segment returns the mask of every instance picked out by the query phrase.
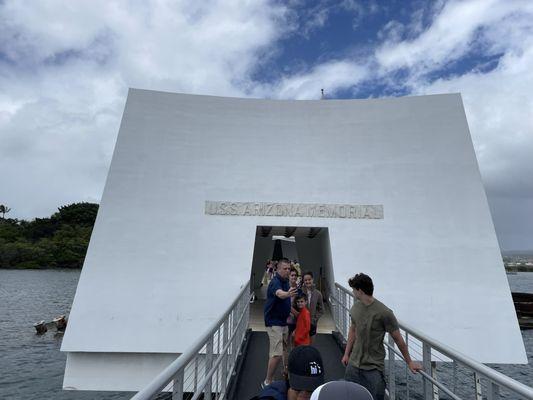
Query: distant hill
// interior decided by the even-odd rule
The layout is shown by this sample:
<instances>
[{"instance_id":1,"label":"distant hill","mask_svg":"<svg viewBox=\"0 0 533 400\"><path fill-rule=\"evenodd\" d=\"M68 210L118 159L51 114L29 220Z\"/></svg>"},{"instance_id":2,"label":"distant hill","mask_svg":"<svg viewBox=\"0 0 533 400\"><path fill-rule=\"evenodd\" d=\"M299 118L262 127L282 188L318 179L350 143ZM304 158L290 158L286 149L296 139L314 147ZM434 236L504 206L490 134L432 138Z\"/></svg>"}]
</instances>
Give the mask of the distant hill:
<instances>
[{"instance_id":1,"label":"distant hill","mask_svg":"<svg viewBox=\"0 0 533 400\"><path fill-rule=\"evenodd\" d=\"M95 203L76 203L60 207L57 212L47 218L37 218L31 221L4 218L0 218L0 268L19 269L64 268L81 268L83 264L92 231L99 206Z\"/></svg>"}]
</instances>

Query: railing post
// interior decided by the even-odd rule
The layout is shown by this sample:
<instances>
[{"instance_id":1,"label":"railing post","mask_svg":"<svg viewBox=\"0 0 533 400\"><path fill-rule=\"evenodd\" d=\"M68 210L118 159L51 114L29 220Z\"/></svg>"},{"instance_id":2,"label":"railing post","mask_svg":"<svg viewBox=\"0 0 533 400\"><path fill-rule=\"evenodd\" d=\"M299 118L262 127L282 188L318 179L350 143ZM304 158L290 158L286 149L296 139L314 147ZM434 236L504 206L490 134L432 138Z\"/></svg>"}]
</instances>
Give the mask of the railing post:
<instances>
[{"instance_id":1,"label":"railing post","mask_svg":"<svg viewBox=\"0 0 533 400\"><path fill-rule=\"evenodd\" d=\"M338 322L338 302L337 297L338 289L335 285L334 288L333 292L331 296L333 301L332 302L333 308L332 310L334 323L338 330L339 325Z\"/></svg>"},{"instance_id":2,"label":"railing post","mask_svg":"<svg viewBox=\"0 0 533 400\"><path fill-rule=\"evenodd\" d=\"M342 297L341 299L342 292L340 288L337 288L337 314L337 323L339 326L339 330L341 333L343 338L344 337L344 332L342 329L342 314L344 311L342 308Z\"/></svg>"},{"instance_id":3,"label":"railing post","mask_svg":"<svg viewBox=\"0 0 533 400\"><path fill-rule=\"evenodd\" d=\"M396 396L395 373L395 355L394 351L388 348L388 354L389 374L388 378L389 382L388 381L389 399L391 400L395 400ZM395 344L394 340L392 335L388 334L388 344L394 348Z\"/></svg>"},{"instance_id":4,"label":"railing post","mask_svg":"<svg viewBox=\"0 0 533 400\"><path fill-rule=\"evenodd\" d=\"M221 393L224 393L224 397L226 393L228 374L228 365L227 361L228 359L227 354L229 350L224 350L223 358L222 363L222 372ZM223 333L222 348L224 349L228 341L229 315L225 321L224 320L223 327Z\"/></svg>"},{"instance_id":5,"label":"railing post","mask_svg":"<svg viewBox=\"0 0 533 400\"><path fill-rule=\"evenodd\" d=\"M194 387L193 385L194 392L196 392L198 387L198 360L199 356L197 354L194 361Z\"/></svg>"},{"instance_id":6,"label":"railing post","mask_svg":"<svg viewBox=\"0 0 533 400\"><path fill-rule=\"evenodd\" d=\"M498 400L499 398L499 386L495 383L491 381L489 381L488 388L487 399L490 400Z\"/></svg>"},{"instance_id":7,"label":"railing post","mask_svg":"<svg viewBox=\"0 0 533 400\"><path fill-rule=\"evenodd\" d=\"M173 385L172 400L182 400L183 398L183 393L184 375L184 371L185 367L181 369L176 373L176 374L173 381Z\"/></svg>"},{"instance_id":8,"label":"railing post","mask_svg":"<svg viewBox=\"0 0 533 400\"><path fill-rule=\"evenodd\" d=\"M431 375L434 380L437 380L437 370L436 372L437 366L436 361L432 361L431 364ZM435 385L433 385L433 400L439 400L439 390L437 386Z\"/></svg>"},{"instance_id":9,"label":"railing post","mask_svg":"<svg viewBox=\"0 0 533 400\"><path fill-rule=\"evenodd\" d=\"M475 393L475 399L478 400L482 400L482 393L481 380L479 374L476 372L474 372Z\"/></svg>"},{"instance_id":10,"label":"railing post","mask_svg":"<svg viewBox=\"0 0 533 400\"><path fill-rule=\"evenodd\" d=\"M347 304L347 297L345 292L341 292L342 298L342 305L341 310L342 308L342 322L343 336L347 339L348 336L347 331L347 310L346 312Z\"/></svg>"},{"instance_id":11,"label":"railing post","mask_svg":"<svg viewBox=\"0 0 533 400\"><path fill-rule=\"evenodd\" d=\"M246 307L245 310L246 314L245 321L243 327L244 325L244 333L248 329L250 317L250 306L249 302L244 306Z\"/></svg>"},{"instance_id":12,"label":"railing post","mask_svg":"<svg viewBox=\"0 0 533 400\"><path fill-rule=\"evenodd\" d=\"M453 361L453 393L456 393L457 391L457 363L454 359Z\"/></svg>"},{"instance_id":13,"label":"railing post","mask_svg":"<svg viewBox=\"0 0 533 400\"><path fill-rule=\"evenodd\" d=\"M410 397L409 382L409 368L407 362L406 365L405 373L406 389L406 399L409 399ZM406 330L405 332L405 341L408 351L409 349L409 334Z\"/></svg>"},{"instance_id":14,"label":"railing post","mask_svg":"<svg viewBox=\"0 0 533 400\"><path fill-rule=\"evenodd\" d=\"M232 363L234 364L236 362L237 356L236 351L237 353L237 343L238 337L237 339L237 334L235 334L232 339L231 350ZM232 335L234 333L233 332L237 332L238 328L237 324L238 318L238 317L237 313L235 308L232 312Z\"/></svg>"},{"instance_id":15,"label":"railing post","mask_svg":"<svg viewBox=\"0 0 533 400\"><path fill-rule=\"evenodd\" d=\"M338 291L338 289L335 285L333 292L331 296L332 300L332 307L333 305L332 313L335 327L339 330L338 311L338 299L337 295Z\"/></svg>"},{"instance_id":16,"label":"railing post","mask_svg":"<svg viewBox=\"0 0 533 400\"><path fill-rule=\"evenodd\" d=\"M213 363L213 336L210 336L206 343L206 347L205 366L204 374L207 374L211 370ZM204 390L204 399L211 399L212 395L212 378L209 378Z\"/></svg>"},{"instance_id":17,"label":"railing post","mask_svg":"<svg viewBox=\"0 0 533 400\"><path fill-rule=\"evenodd\" d=\"M422 352L423 360L423 369L428 375L432 375L431 354L431 349L430 345L423 341L422 349L423 353ZM426 379L423 380L424 400L432 400L433 396L433 387L432 389L433 384Z\"/></svg>"}]
</instances>

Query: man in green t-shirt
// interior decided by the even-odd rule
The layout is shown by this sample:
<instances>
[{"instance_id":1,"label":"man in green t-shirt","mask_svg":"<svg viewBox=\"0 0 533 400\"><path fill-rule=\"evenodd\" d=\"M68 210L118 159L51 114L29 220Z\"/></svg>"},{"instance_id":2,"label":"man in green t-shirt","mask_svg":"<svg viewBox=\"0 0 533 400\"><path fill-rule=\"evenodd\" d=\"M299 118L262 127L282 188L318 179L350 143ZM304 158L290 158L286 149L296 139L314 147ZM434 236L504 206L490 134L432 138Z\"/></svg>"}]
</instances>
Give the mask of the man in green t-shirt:
<instances>
[{"instance_id":1,"label":"man in green t-shirt","mask_svg":"<svg viewBox=\"0 0 533 400\"><path fill-rule=\"evenodd\" d=\"M423 368L420 364L412 361L404 340L400 333L398 323L392 311L378 300L373 297L374 286L371 277L360 272L348 281L357 300L350 310L351 322L346 349L341 361L346 367L345 380L361 384L369 390L375 400L384 400L385 389L384 368L385 351L383 340L386 332L391 335L403 356L411 371L415 373Z\"/></svg>"}]
</instances>

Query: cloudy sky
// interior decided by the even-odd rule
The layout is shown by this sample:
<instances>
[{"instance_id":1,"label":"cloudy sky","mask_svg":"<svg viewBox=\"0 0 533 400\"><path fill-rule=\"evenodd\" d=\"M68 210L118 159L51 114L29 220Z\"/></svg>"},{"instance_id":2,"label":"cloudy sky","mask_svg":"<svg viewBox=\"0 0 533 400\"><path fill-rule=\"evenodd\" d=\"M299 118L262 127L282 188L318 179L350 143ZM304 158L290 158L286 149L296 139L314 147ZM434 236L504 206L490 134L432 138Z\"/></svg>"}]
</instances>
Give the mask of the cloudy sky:
<instances>
[{"instance_id":1,"label":"cloudy sky","mask_svg":"<svg viewBox=\"0 0 533 400\"><path fill-rule=\"evenodd\" d=\"M0 202L13 208L8 216L29 219L48 216L61 205L81 201L99 202L108 170L128 87L213 95L293 99L318 99L322 87L330 98L361 98L461 92L480 168L501 247L505 250L533 249L533 0L410 1L334 0L328 1L207 0L203 1L130 0L22 1L2 0L0 6Z\"/></svg>"}]
</instances>

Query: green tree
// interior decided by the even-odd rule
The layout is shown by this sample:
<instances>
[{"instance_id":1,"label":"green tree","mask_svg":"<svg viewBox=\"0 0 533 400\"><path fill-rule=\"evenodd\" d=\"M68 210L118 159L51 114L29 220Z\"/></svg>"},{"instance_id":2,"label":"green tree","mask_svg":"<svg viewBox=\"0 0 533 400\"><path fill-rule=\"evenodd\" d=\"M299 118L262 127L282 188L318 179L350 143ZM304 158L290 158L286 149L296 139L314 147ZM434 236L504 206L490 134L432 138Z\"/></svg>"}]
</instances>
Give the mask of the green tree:
<instances>
[{"instance_id":1,"label":"green tree","mask_svg":"<svg viewBox=\"0 0 533 400\"><path fill-rule=\"evenodd\" d=\"M52 215L52 219L56 218L61 224L80 225L94 225L99 206L96 204L85 202L75 203L65 206L60 207L58 212Z\"/></svg>"},{"instance_id":2,"label":"green tree","mask_svg":"<svg viewBox=\"0 0 533 400\"><path fill-rule=\"evenodd\" d=\"M0 218L0 268L43 268L50 267L81 268L83 264L99 205L90 203L75 203L61 207L50 218L40 218L30 221Z\"/></svg>"},{"instance_id":3,"label":"green tree","mask_svg":"<svg viewBox=\"0 0 533 400\"><path fill-rule=\"evenodd\" d=\"M51 238L60 226L60 224L57 218L52 217L50 218L37 218L32 221L28 222L24 221L21 225L22 230L22 234L28 239L34 242L42 238Z\"/></svg>"},{"instance_id":4,"label":"green tree","mask_svg":"<svg viewBox=\"0 0 533 400\"><path fill-rule=\"evenodd\" d=\"M0 213L2 214L2 218L5 218L5 214L9 212L12 209L6 206L7 205L0 204Z\"/></svg>"},{"instance_id":5,"label":"green tree","mask_svg":"<svg viewBox=\"0 0 533 400\"><path fill-rule=\"evenodd\" d=\"M42 266L37 261L42 255L38 248L37 248L30 242L23 240L17 240L19 241L3 244L0 254L0 265L5 268L38 268Z\"/></svg>"},{"instance_id":6,"label":"green tree","mask_svg":"<svg viewBox=\"0 0 533 400\"><path fill-rule=\"evenodd\" d=\"M22 235L22 229L20 224L18 220L12 219L0 219L0 240L4 240L6 242L13 242L19 239Z\"/></svg>"},{"instance_id":7,"label":"green tree","mask_svg":"<svg viewBox=\"0 0 533 400\"><path fill-rule=\"evenodd\" d=\"M85 257L92 229L92 227L77 226L71 225L64 225L57 231L52 240L54 247L55 245L54 259L57 266L68 268L81 268Z\"/></svg>"}]
</instances>

